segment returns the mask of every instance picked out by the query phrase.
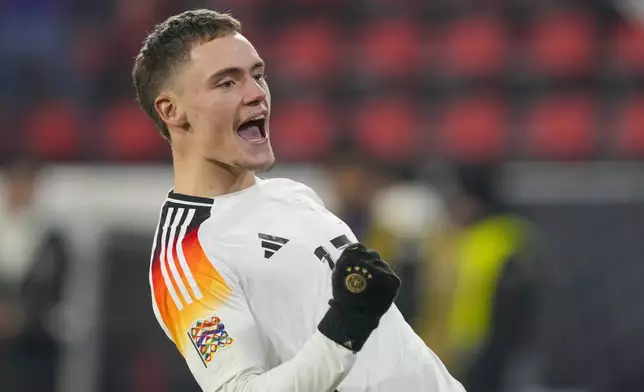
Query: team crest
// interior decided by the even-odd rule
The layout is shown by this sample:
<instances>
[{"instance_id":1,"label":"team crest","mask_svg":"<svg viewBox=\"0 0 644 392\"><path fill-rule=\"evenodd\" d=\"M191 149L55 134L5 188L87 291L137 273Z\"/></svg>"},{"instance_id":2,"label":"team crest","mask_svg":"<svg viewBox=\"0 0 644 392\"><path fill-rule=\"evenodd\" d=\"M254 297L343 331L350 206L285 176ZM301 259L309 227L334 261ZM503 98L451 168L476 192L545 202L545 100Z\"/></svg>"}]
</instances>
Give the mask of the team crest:
<instances>
[{"instance_id":1,"label":"team crest","mask_svg":"<svg viewBox=\"0 0 644 392\"><path fill-rule=\"evenodd\" d=\"M212 361L217 351L226 348L234 342L234 339L230 337L219 317L214 316L209 319L197 321L192 325L188 333L190 339L197 350L205 366Z\"/></svg>"},{"instance_id":2,"label":"team crest","mask_svg":"<svg viewBox=\"0 0 644 392\"><path fill-rule=\"evenodd\" d=\"M366 289L367 283L364 277L356 273L352 273L346 277L345 282L345 286L349 291L353 293L358 294L362 292Z\"/></svg>"},{"instance_id":3,"label":"team crest","mask_svg":"<svg viewBox=\"0 0 644 392\"><path fill-rule=\"evenodd\" d=\"M367 268L356 266L349 266L345 269L349 276L346 276L344 283L346 289L352 293L356 294L360 294L366 289L368 284L368 280L373 278L372 274L371 274Z\"/></svg>"}]
</instances>

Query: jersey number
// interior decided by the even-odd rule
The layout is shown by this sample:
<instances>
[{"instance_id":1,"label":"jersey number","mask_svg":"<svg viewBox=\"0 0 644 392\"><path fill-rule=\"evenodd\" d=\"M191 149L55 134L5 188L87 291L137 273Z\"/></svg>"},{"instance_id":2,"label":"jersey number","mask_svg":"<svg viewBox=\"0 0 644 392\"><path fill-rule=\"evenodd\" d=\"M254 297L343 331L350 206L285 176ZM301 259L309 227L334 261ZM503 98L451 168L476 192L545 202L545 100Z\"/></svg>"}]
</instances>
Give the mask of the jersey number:
<instances>
[{"instance_id":1,"label":"jersey number","mask_svg":"<svg viewBox=\"0 0 644 392\"><path fill-rule=\"evenodd\" d=\"M333 270L335 266L336 262L324 246L320 246L313 251L315 255L321 262L326 262L330 269ZM346 235L342 235L335 238L330 241L335 248L339 250L343 249L351 243Z\"/></svg>"}]
</instances>

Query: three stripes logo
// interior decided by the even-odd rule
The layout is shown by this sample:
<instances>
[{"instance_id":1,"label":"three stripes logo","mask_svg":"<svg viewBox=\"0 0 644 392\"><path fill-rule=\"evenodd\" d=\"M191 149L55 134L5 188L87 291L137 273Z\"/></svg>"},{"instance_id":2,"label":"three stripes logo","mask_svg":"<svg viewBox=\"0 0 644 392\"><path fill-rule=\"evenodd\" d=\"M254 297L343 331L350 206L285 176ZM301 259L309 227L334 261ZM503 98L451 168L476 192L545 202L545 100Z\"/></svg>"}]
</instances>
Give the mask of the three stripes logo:
<instances>
[{"instance_id":1,"label":"three stripes logo","mask_svg":"<svg viewBox=\"0 0 644 392\"><path fill-rule=\"evenodd\" d=\"M273 255L285 245L289 242L289 239L284 238L276 236L269 235L261 233L259 233L258 236L261 240L261 245L264 250L264 257L269 260Z\"/></svg>"},{"instance_id":2,"label":"three stripes logo","mask_svg":"<svg viewBox=\"0 0 644 392\"><path fill-rule=\"evenodd\" d=\"M179 311L202 298L203 294L191 270L191 264L197 263L201 257L206 257L202 253L200 247L196 247L195 242L199 243L195 236L195 231L188 229L196 227L201 219L196 208L186 208L170 207L162 213L163 218L158 227L154 238L153 264L155 257L158 257L157 266L160 273L154 283L154 287L164 287Z\"/></svg>"}]
</instances>

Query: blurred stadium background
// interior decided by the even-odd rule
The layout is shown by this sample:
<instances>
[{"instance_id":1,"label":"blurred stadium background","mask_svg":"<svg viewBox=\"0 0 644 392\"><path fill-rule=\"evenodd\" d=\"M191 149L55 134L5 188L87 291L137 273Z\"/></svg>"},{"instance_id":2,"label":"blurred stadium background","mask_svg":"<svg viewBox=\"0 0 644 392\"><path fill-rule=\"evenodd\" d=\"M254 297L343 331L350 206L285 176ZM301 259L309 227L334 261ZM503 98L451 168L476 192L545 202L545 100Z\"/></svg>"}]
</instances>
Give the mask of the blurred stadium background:
<instances>
[{"instance_id":1,"label":"blurred stadium background","mask_svg":"<svg viewBox=\"0 0 644 392\"><path fill-rule=\"evenodd\" d=\"M5 173L0 222L0 392L162 392L199 390L181 360L152 317L147 276L151 239L159 208L172 182L169 149L135 104L130 79L132 60L151 26L172 14L197 6L233 12L267 64L273 98L272 137L279 163L267 176L287 176L308 184L370 245L383 251L406 282L397 303L409 321L471 392L644 392L644 385L644 73L644 2L636 0L189 0L177 2L165 0L1 0L0 5L0 157ZM516 264L507 238L524 228L536 239L539 257L527 257L518 275L506 266ZM521 227L497 234L478 223L501 212L521 217Z\"/></svg>"}]
</instances>

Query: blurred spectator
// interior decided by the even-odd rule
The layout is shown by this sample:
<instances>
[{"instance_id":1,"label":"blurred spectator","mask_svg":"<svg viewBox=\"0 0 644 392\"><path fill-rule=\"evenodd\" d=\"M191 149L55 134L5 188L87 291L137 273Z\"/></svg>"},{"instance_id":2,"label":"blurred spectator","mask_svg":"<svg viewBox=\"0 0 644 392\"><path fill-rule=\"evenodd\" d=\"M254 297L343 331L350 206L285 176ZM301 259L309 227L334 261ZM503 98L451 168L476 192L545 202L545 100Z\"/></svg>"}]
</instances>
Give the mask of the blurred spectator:
<instances>
[{"instance_id":1,"label":"blurred spectator","mask_svg":"<svg viewBox=\"0 0 644 392\"><path fill-rule=\"evenodd\" d=\"M34 203L38 166L31 162L21 161L9 166L5 172L4 185L4 198L0 207L0 389L4 392L41 392L54 391L56 367L59 347L53 328L53 314L60 299L63 276L66 262L65 249L61 235L47 225Z\"/></svg>"},{"instance_id":2,"label":"blurred spectator","mask_svg":"<svg viewBox=\"0 0 644 392\"><path fill-rule=\"evenodd\" d=\"M431 325L419 325L419 330L429 333L434 332L432 338L444 343L448 364L469 392L492 392L501 391L512 364L522 350L535 316L536 265L535 230L525 219L510 211L498 196L497 169L493 166L463 165L456 170L458 190L448 201L451 225L440 238L434 238L432 245L442 247L434 252L432 262L437 264L433 269L428 284L440 286L433 292L441 292L440 301L432 300L427 302L439 307L426 310L428 314L437 315L444 320L424 319ZM442 324L442 328L436 329L432 324ZM443 336L435 336L436 331L442 331Z\"/></svg>"},{"instance_id":3,"label":"blurred spectator","mask_svg":"<svg viewBox=\"0 0 644 392\"><path fill-rule=\"evenodd\" d=\"M404 283L401 288L396 303L401 312L418 333L422 332L418 327L427 315L427 308L421 305L429 297L435 298L434 293L439 287L436 283L428 284L427 276L434 273L427 270L431 266L426 250L428 246L427 240L444 218L444 203L436 190L419 181L415 181L411 178L404 179L381 189L374 195L372 205L372 215L373 227L377 228L367 239L368 243L376 249L383 249L387 255L386 260L390 263ZM426 340L433 351L441 351L440 342ZM432 309L437 304L431 304Z\"/></svg>"},{"instance_id":4,"label":"blurred spectator","mask_svg":"<svg viewBox=\"0 0 644 392\"><path fill-rule=\"evenodd\" d=\"M384 169L371 160L363 156L358 150L342 147L330 161L329 170L330 178L335 197L334 212L347 223L358 239L369 247L377 250L383 259L388 261L406 283L401 289L396 302L406 320L414 316L414 290L415 286L408 276L413 276L407 267L409 259L413 259L417 254L409 244L403 241L400 235L386 225L387 220L377 219L378 211L374 214L374 201L377 195L391 188L386 175Z\"/></svg>"},{"instance_id":5,"label":"blurred spectator","mask_svg":"<svg viewBox=\"0 0 644 392\"><path fill-rule=\"evenodd\" d=\"M371 203L374 195L378 189L384 186L384 177L382 172L377 168L375 163L366 158L359 150L346 147L337 148L334 155L329 161L328 169L330 182L335 196L334 212L347 223L358 238L365 238L371 236L372 229ZM388 253L383 248L382 252Z\"/></svg>"}]
</instances>

